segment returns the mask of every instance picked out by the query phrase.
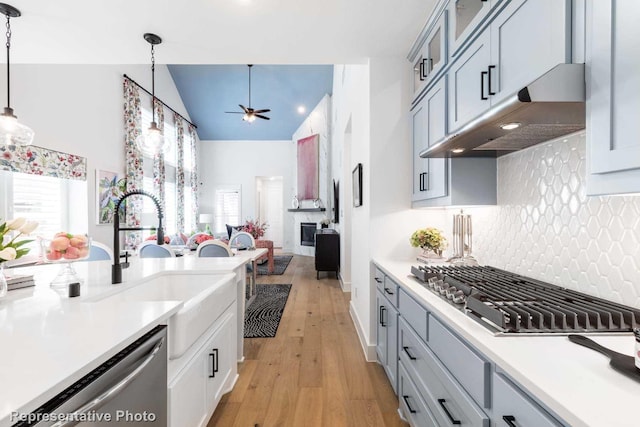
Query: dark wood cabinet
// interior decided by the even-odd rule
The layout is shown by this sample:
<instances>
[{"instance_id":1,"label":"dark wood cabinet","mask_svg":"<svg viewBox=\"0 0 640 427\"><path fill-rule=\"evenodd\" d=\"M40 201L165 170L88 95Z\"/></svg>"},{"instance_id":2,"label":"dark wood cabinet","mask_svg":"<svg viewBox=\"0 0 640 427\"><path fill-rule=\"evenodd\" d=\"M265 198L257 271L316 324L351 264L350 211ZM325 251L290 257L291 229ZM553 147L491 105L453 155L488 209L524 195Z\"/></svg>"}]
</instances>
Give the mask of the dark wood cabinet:
<instances>
[{"instance_id":1,"label":"dark wood cabinet","mask_svg":"<svg viewBox=\"0 0 640 427\"><path fill-rule=\"evenodd\" d=\"M315 267L317 271L317 280L319 277L319 272L324 271L334 271L337 279L338 279L338 275L340 262L340 235L334 229L319 229L315 235Z\"/></svg>"}]
</instances>

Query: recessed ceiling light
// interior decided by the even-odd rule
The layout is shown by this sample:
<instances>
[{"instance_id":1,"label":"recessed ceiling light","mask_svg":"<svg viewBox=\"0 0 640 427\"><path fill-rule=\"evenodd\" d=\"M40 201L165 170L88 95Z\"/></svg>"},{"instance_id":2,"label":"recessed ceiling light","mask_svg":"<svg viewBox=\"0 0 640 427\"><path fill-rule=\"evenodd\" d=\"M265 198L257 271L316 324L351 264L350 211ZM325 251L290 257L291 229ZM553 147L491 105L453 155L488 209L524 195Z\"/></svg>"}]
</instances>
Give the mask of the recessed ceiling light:
<instances>
[{"instance_id":1,"label":"recessed ceiling light","mask_svg":"<svg viewBox=\"0 0 640 427\"><path fill-rule=\"evenodd\" d=\"M457 154L464 152L466 150L463 148L456 148L451 150L452 153Z\"/></svg>"},{"instance_id":2,"label":"recessed ceiling light","mask_svg":"<svg viewBox=\"0 0 640 427\"><path fill-rule=\"evenodd\" d=\"M306 109L304 105L301 105L297 107L297 112L300 114L304 114L306 111Z\"/></svg>"},{"instance_id":3,"label":"recessed ceiling light","mask_svg":"<svg viewBox=\"0 0 640 427\"><path fill-rule=\"evenodd\" d=\"M513 123L509 123L501 125L499 126L504 130L512 130L517 128L521 126L521 123L517 123L515 122Z\"/></svg>"}]
</instances>

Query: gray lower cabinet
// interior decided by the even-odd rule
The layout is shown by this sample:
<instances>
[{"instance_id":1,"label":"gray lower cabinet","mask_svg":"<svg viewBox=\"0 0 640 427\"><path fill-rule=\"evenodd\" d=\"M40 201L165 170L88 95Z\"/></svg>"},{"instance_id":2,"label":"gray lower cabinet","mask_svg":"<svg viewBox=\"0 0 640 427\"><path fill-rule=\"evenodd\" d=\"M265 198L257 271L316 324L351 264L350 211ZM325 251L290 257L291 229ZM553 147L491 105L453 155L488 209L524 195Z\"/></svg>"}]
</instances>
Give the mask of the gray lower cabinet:
<instances>
[{"instance_id":1,"label":"gray lower cabinet","mask_svg":"<svg viewBox=\"0 0 640 427\"><path fill-rule=\"evenodd\" d=\"M394 392L397 392L398 352L398 326L397 293L398 285L385 276L380 279L382 286L382 290L377 282L376 300L377 312L377 327L376 350L378 362L382 365L392 386Z\"/></svg>"},{"instance_id":2,"label":"gray lower cabinet","mask_svg":"<svg viewBox=\"0 0 640 427\"><path fill-rule=\"evenodd\" d=\"M502 372L498 366L450 329L444 321L436 316L391 278L376 268L374 275L378 316L377 354L398 397L400 411L413 427L448 426L507 427L511 426L550 427L564 425Z\"/></svg>"},{"instance_id":3,"label":"gray lower cabinet","mask_svg":"<svg viewBox=\"0 0 640 427\"><path fill-rule=\"evenodd\" d=\"M532 427L557 427L563 425L558 422L541 408L505 376L499 372L495 372L493 376L493 419L492 426L499 427L505 426Z\"/></svg>"}]
</instances>

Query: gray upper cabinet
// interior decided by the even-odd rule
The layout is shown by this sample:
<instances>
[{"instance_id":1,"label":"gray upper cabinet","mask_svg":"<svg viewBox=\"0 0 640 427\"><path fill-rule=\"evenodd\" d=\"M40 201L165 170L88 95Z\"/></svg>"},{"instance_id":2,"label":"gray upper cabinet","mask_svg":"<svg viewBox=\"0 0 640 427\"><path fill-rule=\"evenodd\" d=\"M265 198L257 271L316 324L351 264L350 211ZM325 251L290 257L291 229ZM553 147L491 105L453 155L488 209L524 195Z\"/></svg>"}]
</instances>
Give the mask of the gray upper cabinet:
<instances>
[{"instance_id":1,"label":"gray upper cabinet","mask_svg":"<svg viewBox=\"0 0 640 427\"><path fill-rule=\"evenodd\" d=\"M640 192L640 143L635 126L640 116L640 80L637 76L640 69L640 28L637 19L640 14L640 3L635 1L598 0L587 2L587 150L587 194L592 195Z\"/></svg>"},{"instance_id":2,"label":"gray upper cabinet","mask_svg":"<svg viewBox=\"0 0 640 427\"><path fill-rule=\"evenodd\" d=\"M558 64L571 62L571 0L511 0L493 19L490 24L455 60L448 73L450 78L449 123L449 130L454 131L480 115L490 107L499 103Z\"/></svg>"},{"instance_id":3,"label":"gray upper cabinet","mask_svg":"<svg viewBox=\"0 0 640 427\"><path fill-rule=\"evenodd\" d=\"M510 0L490 24L491 42L491 66L496 67L488 70L488 88L492 106L519 90L557 65L563 63L571 63L571 0Z\"/></svg>"},{"instance_id":4,"label":"gray upper cabinet","mask_svg":"<svg viewBox=\"0 0 640 427\"><path fill-rule=\"evenodd\" d=\"M429 31L414 61L413 70L414 74L413 83L414 94L417 95L423 91L440 73L448 62L447 47L447 11L443 10Z\"/></svg>"},{"instance_id":5,"label":"gray upper cabinet","mask_svg":"<svg viewBox=\"0 0 640 427\"><path fill-rule=\"evenodd\" d=\"M488 68L491 62L490 33L486 31L454 62L448 73L450 90L449 91L449 130L456 130L491 107L488 86Z\"/></svg>"},{"instance_id":6,"label":"gray upper cabinet","mask_svg":"<svg viewBox=\"0 0 640 427\"><path fill-rule=\"evenodd\" d=\"M448 195L448 178L447 171L448 161L444 159L424 159L419 157L419 153L439 140L446 135L446 77L441 79L429 90L412 111L413 125L414 180L412 201L431 199Z\"/></svg>"}]
</instances>

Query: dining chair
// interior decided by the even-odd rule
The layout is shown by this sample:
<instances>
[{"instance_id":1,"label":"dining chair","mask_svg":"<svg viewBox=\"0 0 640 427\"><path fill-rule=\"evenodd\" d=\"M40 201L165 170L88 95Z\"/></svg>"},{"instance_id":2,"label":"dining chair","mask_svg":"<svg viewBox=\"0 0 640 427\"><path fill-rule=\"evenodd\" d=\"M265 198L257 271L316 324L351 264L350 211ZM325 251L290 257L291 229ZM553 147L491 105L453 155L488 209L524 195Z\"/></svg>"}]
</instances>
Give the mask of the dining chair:
<instances>
[{"instance_id":1,"label":"dining chair","mask_svg":"<svg viewBox=\"0 0 640 427\"><path fill-rule=\"evenodd\" d=\"M223 242L219 240L209 240L199 244L196 253L197 257L227 257L234 256L228 245Z\"/></svg>"},{"instance_id":2,"label":"dining chair","mask_svg":"<svg viewBox=\"0 0 640 427\"><path fill-rule=\"evenodd\" d=\"M106 245L102 243L92 240L89 255L89 257L82 261L99 261L106 260L113 261L113 253L111 249Z\"/></svg>"},{"instance_id":3,"label":"dining chair","mask_svg":"<svg viewBox=\"0 0 640 427\"><path fill-rule=\"evenodd\" d=\"M176 256L174 251L167 245L159 245L154 241L145 241L139 246L138 251L138 256L141 258L172 258Z\"/></svg>"},{"instance_id":4,"label":"dining chair","mask_svg":"<svg viewBox=\"0 0 640 427\"><path fill-rule=\"evenodd\" d=\"M232 246L237 246L241 249L255 248L255 239L250 233L242 231L234 233L231 238L229 242L229 246L234 247Z\"/></svg>"}]
</instances>

